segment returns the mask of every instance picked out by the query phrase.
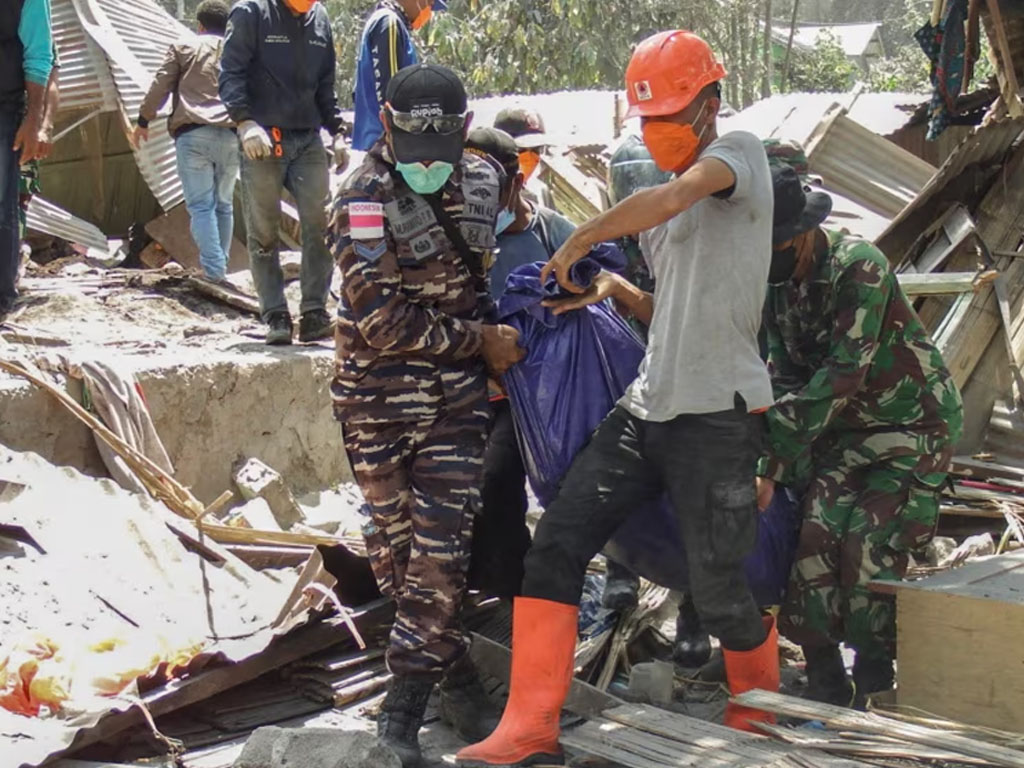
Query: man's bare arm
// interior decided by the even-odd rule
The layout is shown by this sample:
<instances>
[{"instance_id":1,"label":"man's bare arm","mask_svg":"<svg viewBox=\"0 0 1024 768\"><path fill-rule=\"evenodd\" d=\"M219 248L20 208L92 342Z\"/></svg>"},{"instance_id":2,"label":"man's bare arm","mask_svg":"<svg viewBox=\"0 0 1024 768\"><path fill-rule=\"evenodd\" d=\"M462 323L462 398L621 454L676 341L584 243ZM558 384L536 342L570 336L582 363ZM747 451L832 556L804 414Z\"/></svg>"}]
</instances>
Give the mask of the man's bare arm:
<instances>
[{"instance_id":1,"label":"man's bare arm","mask_svg":"<svg viewBox=\"0 0 1024 768\"><path fill-rule=\"evenodd\" d=\"M13 146L14 151L21 150L20 162L24 163L44 157L48 150L49 135L43 135L46 100L46 86L27 81L26 86L28 101L25 116L16 134Z\"/></svg>"},{"instance_id":2,"label":"man's bare arm","mask_svg":"<svg viewBox=\"0 0 1024 768\"><path fill-rule=\"evenodd\" d=\"M666 222L703 199L730 188L735 184L735 175L727 164L715 158L704 158L677 178L656 187L638 191L615 206L580 226L542 270L541 276L542 283L553 271L560 285L569 291L580 293L584 289L573 284L569 277L569 268L587 253L595 244L648 230Z\"/></svg>"}]
</instances>

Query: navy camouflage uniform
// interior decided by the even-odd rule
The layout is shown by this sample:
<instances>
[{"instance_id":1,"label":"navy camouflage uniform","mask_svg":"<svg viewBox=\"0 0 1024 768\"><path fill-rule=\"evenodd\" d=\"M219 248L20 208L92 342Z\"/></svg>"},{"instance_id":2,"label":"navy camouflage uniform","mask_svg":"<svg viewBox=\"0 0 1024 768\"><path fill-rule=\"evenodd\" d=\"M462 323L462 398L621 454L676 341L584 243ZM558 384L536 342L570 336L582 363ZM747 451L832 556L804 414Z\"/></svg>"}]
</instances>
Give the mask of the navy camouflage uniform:
<instances>
[{"instance_id":1,"label":"navy camouflage uniform","mask_svg":"<svg viewBox=\"0 0 1024 768\"><path fill-rule=\"evenodd\" d=\"M499 207L500 179L489 163L466 153L439 194L441 204L469 247L468 259L459 254L425 197L412 192L395 170L388 147L379 141L333 202L327 241L342 274L343 290L338 310L336 371L331 387L335 415L343 425L344 441L357 483L365 496L372 520L364 530L370 560L381 592L397 601L397 610L387 655L388 668L396 675L441 673L468 648L468 639L458 623L470 554L473 518L478 501L489 409L487 399L487 374L481 355L483 321L493 321L494 306L488 290L485 270L495 244L494 224ZM349 208L352 203L379 204L384 216L380 232L360 228L358 240L350 236Z\"/></svg>"}]
</instances>

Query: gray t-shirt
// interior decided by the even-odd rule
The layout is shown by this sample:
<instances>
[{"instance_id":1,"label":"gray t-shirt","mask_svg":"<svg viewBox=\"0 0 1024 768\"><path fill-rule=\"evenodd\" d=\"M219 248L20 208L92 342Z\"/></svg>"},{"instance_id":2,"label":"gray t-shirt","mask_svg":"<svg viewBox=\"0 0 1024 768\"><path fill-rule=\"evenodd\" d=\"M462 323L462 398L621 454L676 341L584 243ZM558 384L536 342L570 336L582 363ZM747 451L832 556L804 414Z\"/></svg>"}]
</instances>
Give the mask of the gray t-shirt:
<instances>
[{"instance_id":1,"label":"gray t-shirt","mask_svg":"<svg viewBox=\"0 0 1024 768\"><path fill-rule=\"evenodd\" d=\"M763 142L748 132L732 132L713 141L699 157L719 159L731 168L737 180L730 196L704 199L666 223L640 235L641 249L655 279L654 309L645 359L620 404L637 418L662 423L680 415L719 412L735 408L735 392L740 394L751 412L773 404L769 374L759 354L758 335L770 261L774 194Z\"/></svg>"}]
</instances>

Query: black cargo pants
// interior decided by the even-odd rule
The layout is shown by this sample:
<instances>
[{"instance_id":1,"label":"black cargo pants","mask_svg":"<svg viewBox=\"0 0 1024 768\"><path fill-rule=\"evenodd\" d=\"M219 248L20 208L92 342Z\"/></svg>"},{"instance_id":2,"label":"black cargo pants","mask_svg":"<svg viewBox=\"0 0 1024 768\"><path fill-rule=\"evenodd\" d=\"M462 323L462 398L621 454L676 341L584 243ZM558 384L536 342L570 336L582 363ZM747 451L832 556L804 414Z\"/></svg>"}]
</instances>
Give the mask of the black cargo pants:
<instances>
[{"instance_id":1,"label":"black cargo pants","mask_svg":"<svg viewBox=\"0 0 1024 768\"><path fill-rule=\"evenodd\" d=\"M707 414L685 414L665 423L641 420L616 406L576 457L555 499L542 517L527 556L523 595L574 605L579 603L587 564L637 506L658 498L667 490L678 518L687 556L692 597L705 628L729 650L746 651L763 644L765 631L744 573L743 562L756 540L755 468L761 444L761 417L747 413L741 397L733 410Z\"/></svg>"}]
</instances>

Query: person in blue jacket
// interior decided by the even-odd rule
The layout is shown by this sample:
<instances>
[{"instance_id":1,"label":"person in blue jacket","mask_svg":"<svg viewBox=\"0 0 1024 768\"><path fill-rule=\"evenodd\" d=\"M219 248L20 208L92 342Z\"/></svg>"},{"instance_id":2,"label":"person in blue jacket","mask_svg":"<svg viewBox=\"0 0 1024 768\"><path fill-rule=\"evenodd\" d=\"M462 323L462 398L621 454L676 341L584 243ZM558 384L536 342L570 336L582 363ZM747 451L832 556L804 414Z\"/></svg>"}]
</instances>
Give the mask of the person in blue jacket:
<instances>
[{"instance_id":1,"label":"person in blue jacket","mask_svg":"<svg viewBox=\"0 0 1024 768\"><path fill-rule=\"evenodd\" d=\"M299 341L308 343L332 335L334 326L325 306L334 264L325 244L328 162L320 131L323 127L335 137L335 157L342 151L338 141L348 129L338 108L335 90L336 55L330 21L323 5L315 0L239 0L230 12L221 63L218 91L232 121L236 123L242 149L241 175L251 268L263 320L268 325L267 344L288 344L292 342L293 324L284 293L284 279L279 256L279 234L282 188L286 188L296 200L302 234L301 291Z\"/></svg>"},{"instance_id":2,"label":"person in blue jacket","mask_svg":"<svg viewBox=\"0 0 1024 768\"><path fill-rule=\"evenodd\" d=\"M354 96L354 126L352 145L354 150L368 151L384 133L380 113L389 81L398 71L419 61L410 33L425 26L434 11L447 11L447 3L442 0L380 0L365 24L357 57L357 69Z\"/></svg>"},{"instance_id":3,"label":"person in blue jacket","mask_svg":"<svg viewBox=\"0 0 1024 768\"><path fill-rule=\"evenodd\" d=\"M0 5L0 317L12 310L18 293L16 287L20 256L18 215L19 209L20 166L47 156L50 151L52 116L47 110L47 89L54 60L49 0L4 0Z\"/></svg>"}]
</instances>

